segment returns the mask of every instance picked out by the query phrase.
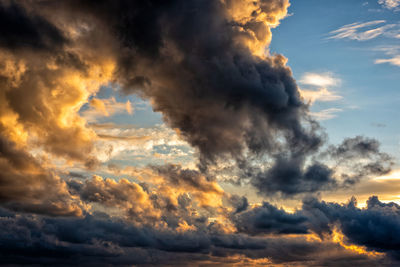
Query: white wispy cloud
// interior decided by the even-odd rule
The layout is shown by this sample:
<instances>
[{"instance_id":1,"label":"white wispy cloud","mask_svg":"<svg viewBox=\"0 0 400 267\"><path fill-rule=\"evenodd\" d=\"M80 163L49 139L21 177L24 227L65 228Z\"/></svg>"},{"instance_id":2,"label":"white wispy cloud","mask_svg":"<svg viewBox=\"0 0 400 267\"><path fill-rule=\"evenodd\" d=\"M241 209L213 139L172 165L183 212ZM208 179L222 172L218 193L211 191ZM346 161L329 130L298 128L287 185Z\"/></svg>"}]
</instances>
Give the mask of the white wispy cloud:
<instances>
[{"instance_id":1,"label":"white wispy cloud","mask_svg":"<svg viewBox=\"0 0 400 267\"><path fill-rule=\"evenodd\" d=\"M313 85L321 87L335 86L339 84L340 84L340 79L336 78L335 78L333 74L328 72L322 73L315 73L307 72L309 73L305 73L299 81L300 83L308 85Z\"/></svg>"},{"instance_id":2,"label":"white wispy cloud","mask_svg":"<svg viewBox=\"0 0 400 267\"><path fill-rule=\"evenodd\" d=\"M391 38L400 38L400 26L397 24L386 24L386 20L373 20L375 21L363 22L357 22L345 25L336 30L330 32L328 39L347 39L361 41L371 40L380 36L383 36Z\"/></svg>"},{"instance_id":3,"label":"white wispy cloud","mask_svg":"<svg viewBox=\"0 0 400 267\"><path fill-rule=\"evenodd\" d=\"M378 3L382 5L386 8L388 9L397 10L395 11L399 10L400 2L400 0L378 0Z\"/></svg>"},{"instance_id":4,"label":"white wispy cloud","mask_svg":"<svg viewBox=\"0 0 400 267\"><path fill-rule=\"evenodd\" d=\"M316 112L310 112L310 115L314 117L315 119L320 121L324 120L328 120L336 117L338 113L343 111L342 109L334 108L328 108L330 109L326 109Z\"/></svg>"},{"instance_id":5,"label":"white wispy cloud","mask_svg":"<svg viewBox=\"0 0 400 267\"><path fill-rule=\"evenodd\" d=\"M309 88L305 89L300 87L300 92L301 96L307 103L312 104L317 101L322 102L330 102L339 100L344 98L331 89L332 87L336 87L341 84L341 80L334 75L334 74L330 72L318 73L312 72L308 72L303 75L299 80L299 85L300 83L302 87L305 86ZM336 117L338 113L342 111L342 109L334 108L330 108L322 110L308 113L317 120L327 120Z\"/></svg>"},{"instance_id":6,"label":"white wispy cloud","mask_svg":"<svg viewBox=\"0 0 400 267\"><path fill-rule=\"evenodd\" d=\"M317 101L327 102L334 101L342 99L342 97L335 92L327 88L338 86L341 82L340 79L335 77L332 73L328 72L322 73L314 73L308 72L303 75L299 81L301 85L313 87L312 90L308 89L301 88L300 91L301 96L308 102L312 104Z\"/></svg>"},{"instance_id":7,"label":"white wispy cloud","mask_svg":"<svg viewBox=\"0 0 400 267\"><path fill-rule=\"evenodd\" d=\"M381 47L374 49L377 51L385 52L383 53L387 56L384 58L380 58L375 60L374 63L377 64L383 64L385 63L390 64L396 66L400 66L400 46L387 46L385 47Z\"/></svg>"},{"instance_id":8,"label":"white wispy cloud","mask_svg":"<svg viewBox=\"0 0 400 267\"><path fill-rule=\"evenodd\" d=\"M397 56L392 58L382 59L377 59L375 60L375 64L379 64L388 63L392 65L399 66L400 66L400 55Z\"/></svg>"}]
</instances>

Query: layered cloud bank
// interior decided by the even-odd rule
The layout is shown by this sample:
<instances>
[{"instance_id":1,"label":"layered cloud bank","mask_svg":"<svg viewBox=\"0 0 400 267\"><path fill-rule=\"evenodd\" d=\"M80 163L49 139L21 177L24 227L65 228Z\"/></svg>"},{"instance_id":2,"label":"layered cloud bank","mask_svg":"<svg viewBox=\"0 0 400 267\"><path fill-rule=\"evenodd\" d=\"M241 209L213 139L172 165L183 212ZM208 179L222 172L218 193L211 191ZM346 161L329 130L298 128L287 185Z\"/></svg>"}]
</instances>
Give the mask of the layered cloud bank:
<instances>
[{"instance_id":1,"label":"layered cloud bank","mask_svg":"<svg viewBox=\"0 0 400 267\"><path fill-rule=\"evenodd\" d=\"M377 140L360 136L346 139L339 145L326 145L326 133L309 115L308 104L304 100L283 55L269 53L268 46L272 37L271 31L287 14L288 0L120 1L21 1L0 1L0 203L1 207L0 262L8 264L93 265L119 264L124 265L147 264L194 265L252 265L337 266L347 264L370 266L398 264L400 242L391 234L400 232L400 207L394 203L383 203L371 196L365 209L357 208L354 198L347 204L327 203L316 198L320 192L349 188L360 181L389 173L393 164L391 157L380 150ZM113 87L122 98L135 94L150 102L154 110L160 112L165 123L174 133L132 136L120 128L115 136L114 124L99 124L96 119L122 113L133 114L131 102L97 97L102 87ZM186 157L185 146L193 147L195 161L185 167L178 164L149 164L145 167L121 166L107 162L122 145L142 150L154 147L154 135ZM239 192L226 192L221 183L250 186L261 198L302 199L302 207L291 213L269 202L252 203ZM108 175L118 179L108 178L97 175L107 166Z\"/></svg>"}]
</instances>

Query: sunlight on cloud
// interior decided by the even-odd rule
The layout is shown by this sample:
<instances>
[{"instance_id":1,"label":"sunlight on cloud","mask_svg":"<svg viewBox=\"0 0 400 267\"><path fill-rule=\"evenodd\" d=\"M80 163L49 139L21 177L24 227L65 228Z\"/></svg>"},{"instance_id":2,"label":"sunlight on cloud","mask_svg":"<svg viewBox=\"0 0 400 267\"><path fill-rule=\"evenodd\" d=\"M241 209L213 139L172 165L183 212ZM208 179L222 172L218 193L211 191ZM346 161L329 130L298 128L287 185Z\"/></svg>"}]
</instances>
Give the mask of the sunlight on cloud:
<instances>
[{"instance_id":1,"label":"sunlight on cloud","mask_svg":"<svg viewBox=\"0 0 400 267\"><path fill-rule=\"evenodd\" d=\"M338 95L331 91L325 88L320 88L320 89L316 91L310 90L300 90L300 93L303 98L308 102L313 103L316 101L327 102L339 100L343 98L342 96Z\"/></svg>"},{"instance_id":2,"label":"sunlight on cloud","mask_svg":"<svg viewBox=\"0 0 400 267\"><path fill-rule=\"evenodd\" d=\"M340 84L340 79L334 77L332 73L326 72L328 73L305 73L302 78L300 78L299 82L303 84L310 85L312 85L320 87L325 87L336 86Z\"/></svg>"},{"instance_id":3,"label":"sunlight on cloud","mask_svg":"<svg viewBox=\"0 0 400 267\"><path fill-rule=\"evenodd\" d=\"M400 170L393 170L392 172L387 175L381 176L374 179L376 180L400 180Z\"/></svg>"},{"instance_id":4,"label":"sunlight on cloud","mask_svg":"<svg viewBox=\"0 0 400 267\"><path fill-rule=\"evenodd\" d=\"M125 113L132 114L133 112L133 108L131 103L128 99L125 103L121 102L117 102L115 98L111 97L112 98L106 99L92 98L89 102L90 108L82 112L83 117L89 122L96 122L97 119L103 117L108 117L117 114Z\"/></svg>"},{"instance_id":5,"label":"sunlight on cloud","mask_svg":"<svg viewBox=\"0 0 400 267\"><path fill-rule=\"evenodd\" d=\"M349 250L362 255L366 255L370 257L383 257L385 253L380 253L375 251L371 251L367 250L367 248L363 246L358 246L354 244L349 243L348 240L346 243L346 238L344 234L336 227L335 227L332 232L332 241L339 244L341 246L347 250Z\"/></svg>"},{"instance_id":6,"label":"sunlight on cloud","mask_svg":"<svg viewBox=\"0 0 400 267\"><path fill-rule=\"evenodd\" d=\"M317 90L307 90L303 88L299 89L301 95L307 102L312 103L319 101L325 102L334 101L342 99L342 96L339 95L332 91L328 90L328 87L332 87L337 86L341 83L340 79L334 77L332 73L305 73L298 83L310 86L317 87Z\"/></svg>"},{"instance_id":7,"label":"sunlight on cloud","mask_svg":"<svg viewBox=\"0 0 400 267\"><path fill-rule=\"evenodd\" d=\"M378 3L384 6L385 8L390 9L397 9L400 5L400 0L378 0Z\"/></svg>"},{"instance_id":8,"label":"sunlight on cloud","mask_svg":"<svg viewBox=\"0 0 400 267\"><path fill-rule=\"evenodd\" d=\"M378 266L379 257L373 251L393 253L386 245L397 246L400 240L385 237L399 228L398 217L400 206L369 196L364 209L359 209L355 199L347 200L354 186L364 185L362 197L371 192L382 192L385 201L393 194L399 172L389 173L393 165L392 158L382 150L377 140L360 136L345 139L338 145L328 143L323 127L316 121L334 118L343 109L331 108L310 112L315 102L339 101L343 97L333 90L342 83L334 73L305 73L297 83L284 55L269 53L272 31L287 14L290 4L288 0L143 1L0 1L0 133L0 241L0 263L7 263L65 265L149 265L196 266L200 263L211 266L317 266L355 262ZM395 35L396 27L381 21L349 24L332 33L331 39L369 40L382 35ZM335 197L331 204L319 198L325 193ZM342 192L346 192L346 204L338 203L337 198ZM364 241L376 232L385 234L373 236L376 243ZM345 228L350 224L359 228L351 231ZM307 88L299 90L298 83Z\"/></svg>"},{"instance_id":9,"label":"sunlight on cloud","mask_svg":"<svg viewBox=\"0 0 400 267\"><path fill-rule=\"evenodd\" d=\"M128 162L135 165L143 165L158 162L163 163L180 161L190 163L193 159L193 151L187 142L183 141L176 132L165 125L156 125L152 127L145 128L141 128L134 125L120 125L112 123L104 124L91 124L90 126L96 133L99 138L95 144L96 155L101 162L106 162L111 160ZM121 166L123 169L125 166Z\"/></svg>"}]
</instances>

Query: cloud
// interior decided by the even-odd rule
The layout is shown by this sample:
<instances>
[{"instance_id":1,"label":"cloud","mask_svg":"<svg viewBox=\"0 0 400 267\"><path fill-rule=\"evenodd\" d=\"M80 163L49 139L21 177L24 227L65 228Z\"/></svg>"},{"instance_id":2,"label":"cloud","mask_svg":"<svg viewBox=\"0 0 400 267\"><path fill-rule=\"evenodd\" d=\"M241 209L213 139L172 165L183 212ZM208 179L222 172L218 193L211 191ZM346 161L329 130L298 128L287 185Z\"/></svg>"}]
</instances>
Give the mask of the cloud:
<instances>
[{"instance_id":1,"label":"cloud","mask_svg":"<svg viewBox=\"0 0 400 267\"><path fill-rule=\"evenodd\" d=\"M392 9L397 10L400 5L400 1L398 0L378 0L378 3L382 5L386 8L388 9Z\"/></svg>"},{"instance_id":2,"label":"cloud","mask_svg":"<svg viewBox=\"0 0 400 267\"><path fill-rule=\"evenodd\" d=\"M304 234L308 233L308 229L305 223L307 218L296 213L292 214L288 213L282 209L278 209L265 201L261 206L252 208L252 209L234 216L232 220L234 221L235 225L239 232L242 232L255 235L263 233L286 234Z\"/></svg>"},{"instance_id":3,"label":"cloud","mask_svg":"<svg viewBox=\"0 0 400 267\"><path fill-rule=\"evenodd\" d=\"M116 80L125 88L123 92L134 92L150 100L155 111L161 112L168 126L179 129L181 137L199 151L201 168L205 171L212 165L221 160L243 161L248 155L272 155L280 150L280 140L285 140L285 149L290 149L293 142L298 149L311 152L316 149L321 143L316 124L308 117L306 105L301 100L297 86L283 56L266 54L265 49L271 38L270 28L275 27L286 14L289 2L283 1L257 1L253 3L238 1L192 3L181 1L173 1L168 8L154 4L153 8L137 3L109 3L106 9L96 4L83 3L67 6L78 14L90 14L99 19L93 22L111 31L124 52L119 54ZM155 18L151 22L143 16ZM131 25L139 25L133 31ZM134 10L141 10L140 16ZM178 9L185 12L176 14ZM133 16L125 14L137 14Z\"/></svg>"},{"instance_id":4,"label":"cloud","mask_svg":"<svg viewBox=\"0 0 400 267\"><path fill-rule=\"evenodd\" d=\"M353 40L364 41L380 37L383 37L393 39L400 39L400 24L386 24L386 20L379 20L362 23L354 23L346 25L342 27L337 30L330 32L331 36L327 39L345 39L345 38ZM396 66L400 66L399 55L399 50L397 46L386 46L372 49L376 51L382 51L391 58L381 58L374 61L375 64L381 64L388 63ZM374 26L380 24L385 24L382 26L378 27ZM372 26L375 28L370 29Z\"/></svg>"},{"instance_id":5,"label":"cloud","mask_svg":"<svg viewBox=\"0 0 400 267\"><path fill-rule=\"evenodd\" d=\"M94 143L94 151L100 161L105 163L111 161L129 161L132 165L141 166L151 164L179 163L184 164L187 162L192 162L194 152L190 145L181 138L177 132L169 128L164 124L151 127L138 127L134 125L126 125L110 123L91 123L88 127L94 130L99 138Z\"/></svg>"},{"instance_id":6,"label":"cloud","mask_svg":"<svg viewBox=\"0 0 400 267\"><path fill-rule=\"evenodd\" d=\"M63 33L57 27L40 16L34 14L30 14L23 8L13 1L7 2L4 1L0 7L0 44L2 47L15 49L16 48L32 47L43 50L52 49L56 49L64 45L67 41L67 40Z\"/></svg>"},{"instance_id":7,"label":"cloud","mask_svg":"<svg viewBox=\"0 0 400 267\"><path fill-rule=\"evenodd\" d=\"M87 122L91 123L96 122L98 118L105 117L113 116L114 114L127 113L133 115L133 110L131 102L128 99L125 103L119 102L113 97L106 99L92 98L89 102L90 107L82 112L82 116L86 119Z\"/></svg>"},{"instance_id":8,"label":"cloud","mask_svg":"<svg viewBox=\"0 0 400 267\"><path fill-rule=\"evenodd\" d=\"M21 148L18 148L16 144L2 138L0 138L0 165L1 169L0 178L0 205L9 209L25 212L32 212L40 214L44 214L66 216L81 216L85 208L79 199L75 199L70 193L65 182L41 165L39 161L34 158L28 153Z\"/></svg>"},{"instance_id":9,"label":"cloud","mask_svg":"<svg viewBox=\"0 0 400 267\"><path fill-rule=\"evenodd\" d=\"M326 109L316 112L310 112L311 115L315 118L320 121L324 120L328 120L336 117L337 115L335 114L341 112L344 110L337 108L328 108L330 109Z\"/></svg>"},{"instance_id":10,"label":"cloud","mask_svg":"<svg viewBox=\"0 0 400 267\"><path fill-rule=\"evenodd\" d=\"M400 55L398 56L396 56L392 58L386 59L377 59L373 62L376 64L379 64L388 63L395 66L400 66Z\"/></svg>"},{"instance_id":11,"label":"cloud","mask_svg":"<svg viewBox=\"0 0 400 267\"><path fill-rule=\"evenodd\" d=\"M227 234L212 232L211 230L180 233L145 227L139 227L102 214L88 215L83 218L50 218L28 215L20 216L1 210L1 230L0 234L3 241L1 245L1 262L5 264L17 262L23 264L30 263L45 264L43 263L57 264L61 261L65 264L94 264L98 265L111 264L115 265L138 264L168 264L178 266L203 262L227 264L240 263L242 259L247 259L248 264L257 263L257 259L264 263L263 259L268 258L270 263L278 264L287 263L298 265L319 266L325 262L337 262L339 257L347 262L358 263L362 266L373 266L380 263L385 263L384 260L374 259L348 252L331 242L310 241L305 238L267 238L251 237L240 234ZM240 254L241 258L233 257Z\"/></svg>"},{"instance_id":12,"label":"cloud","mask_svg":"<svg viewBox=\"0 0 400 267\"><path fill-rule=\"evenodd\" d=\"M394 46L389 46L379 47L373 50L377 51L382 52L387 56L390 58L385 58L377 59L373 62L376 64L383 64L387 63L396 66L400 66L400 47L398 46L392 45Z\"/></svg>"},{"instance_id":13,"label":"cloud","mask_svg":"<svg viewBox=\"0 0 400 267\"><path fill-rule=\"evenodd\" d=\"M337 78L336 78L330 73L305 73L299 81L299 83L307 85L311 85L319 87L330 87L339 85L341 81Z\"/></svg>"},{"instance_id":14,"label":"cloud","mask_svg":"<svg viewBox=\"0 0 400 267\"><path fill-rule=\"evenodd\" d=\"M342 143L336 146L330 145L326 152L322 153L322 157L327 155L336 162L336 167L339 171L344 184L352 185L360 181L360 179L364 179L371 178L371 176L381 176L389 173L393 165L393 160L391 156L386 153L380 151L380 144L377 140L360 136L355 136L357 137L344 139Z\"/></svg>"},{"instance_id":15,"label":"cloud","mask_svg":"<svg viewBox=\"0 0 400 267\"><path fill-rule=\"evenodd\" d=\"M251 204L245 197L225 192L219 181L218 171L222 171L255 188L262 197L297 198L352 185L362 179L390 172L392 158L379 150L379 143L371 139L356 137L321 152L326 137L320 126L309 114L309 105L303 102L300 91L284 56L267 52L272 30L287 14L288 0L228 1L205 0L201 1L62 1L1 2L0 7L0 90L0 207L0 262L5 264L96 265L189 265L273 264L319 266L344 263L362 266L381 266L396 257L396 240L390 240L384 248L385 234L373 244L367 227L348 228L352 220L365 226L370 219L375 229L384 228L398 230L397 206L372 199L367 209L307 199L301 209L290 213L269 203ZM103 98L97 95L100 86L119 87L122 94L135 94L151 103L154 111L161 112L165 125L148 128L96 123L97 118L124 112L133 113L130 102L118 102L113 98ZM337 85L339 80L327 74L308 73L301 82L307 86L326 87ZM334 224L352 245L386 253L380 258L371 258L370 254L349 249L330 235ZM196 166L186 167L163 160L172 154L170 161L194 156ZM315 99L324 100L337 98L326 89ZM140 167L140 156L153 164L158 159L165 164ZM95 173L78 169L76 164L97 167ZM57 159L70 166L64 169L54 163ZM133 162L131 166L119 166L119 162ZM381 34L378 30L359 37ZM352 25L353 29L368 26Z\"/></svg>"},{"instance_id":16,"label":"cloud","mask_svg":"<svg viewBox=\"0 0 400 267\"><path fill-rule=\"evenodd\" d=\"M253 173L253 178L251 182L261 195L270 196L276 194L282 197L290 198L298 194L322 192L352 186L357 183L362 179L372 178L372 176L381 176L390 172L393 165L393 159L387 154L380 151L380 143L376 140L359 136L352 138L347 138L340 144L336 146L332 145L325 151L321 152L318 157L307 163L301 158L294 159L280 155L272 166L264 171ZM328 164L332 159L336 164Z\"/></svg>"},{"instance_id":17,"label":"cloud","mask_svg":"<svg viewBox=\"0 0 400 267\"><path fill-rule=\"evenodd\" d=\"M333 76L332 73L306 73L300 78L299 83L308 86L312 86L318 88L315 90L299 89L300 93L304 100L311 104L317 101L327 102L334 101L342 99L343 97L331 91L327 88L338 86L341 82L341 80Z\"/></svg>"},{"instance_id":18,"label":"cloud","mask_svg":"<svg viewBox=\"0 0 400 267\"><path fill-rule=\"evenodd\" d=\"M85 127L85 121L77 113L80 107L85 104L89 96L98 90L99 86L110 81L114 66L105 50L97 49L89 44L91 37L87 35L78 35L71 37L70 31L74 24L54 24L49 18L25 6L20 2L10 2L4 1L0 4L2 37L0 56L1 61L0 68L1 81L0 100L2 104L0 116L1 134L14 142L42 149L56 157L64 158L69 161L91 162L95 159L88 157L93 147L91 142L95 137L94 133Z\"/></svg>"},{"instance_id":19,"label":"cloud","mask_svg":"<svg viewBox=\"0 0 400 267\"><path fill-rule=\"evenodd\" d=\"M242 261L236 255L241 255L241 259L246 259L250 264L268 257L270 264L282 264L316 266L347 263L357 264L361 266L395 265L397 259L383 256L373 257L365 251L361 250L362 246L380 251L388 252L390 256L396 257L396 238L391 238L390 242L382 243L398 226L398 207L392 203L386 204L380 202L375 198L370 198L367 209L359 209L354 206L354 200L347 205L321 202L314 199L305 201L300 215L290 215L265 203L261 209L254 209L254 215L261 214L256 218L261 222L260 226L284 228L282 224L268 223L271 218L262 215L273 213L279 221L288 224L308 224L311 230L323 229L326 236L323 240L315 237L287 236L282 233L278 236L250 236L239 233L226 233L219 231L214 223L209 223L208 227L201 230L191 230L184 232L177 232L166 229L153 228L132 224L123 220L100 213L85 216L81 218L47 217L26 214L18 215L4 210L0 211L1 220L0 235L3 242L0 244L1 262L5 264L18 262L22 264L29 263L73 264L140 264L161 264L184 265L203 262L231 264ZM329 239L332 224L336 224L347 238L358 245L359 251L355 250L345 249L345 245ZM372 229L382 229L377 233ZM353 228L363 231L353 231Z\"/></svg>"},{"instance_id":20,"label":"cloud","mask_svg":"<svg viewBox=\"0 0 400 267\"><path fill-rule=\"evenodd\" d=\"M395 37L394 33L392 29L397 32L400 25L394 24L386 24L386 20L374 20L376 21L362 22L356 22L351 24L345 25L340 28L329 33L331 36L327 39L347 39L361 41L371 40L380 36ZM377 27L377 25L381 25L383 24L385 25Z\"/></svg>"},{"instance_id":21,"label":"cloud","mask_svg":"<svg viewBox=\"0 0 400 267\"><path fill-rule=\"evenodd\" d=\"M270 28L278 25L280 20L286 16L289 4L286 0L262 1L245 4L240 1L194 3L176 0L166 6L155 3L151 7L145 4L127 1L117 2L111 1L106 5L76 1L60 2L61 9L47 2L29 6L30 14L36 14L64 32L68 42L51 55L66 61L63 66L51 57L38 54L38 61L45 62L34 66L51 77L58 86L55 90L51 84L37 81L48 76L36 74L22 78L21 85L25 82L33 83L38 94L23 101L19 95L24 95L28 84L6 94L8 102L12 104L10 113L16 116L25 132L27 128L38 137L38 143L45 151L70 160L85 161L86 165L93 168L101 161L106 161L113 155L126 150L126 146L136 142L155 148L150 140L133 138L128 141L127 135L100 133L101 139L116 142L102 147L92 129L87 127L86 120L77 113L90 99L91 108L86 112L87 116L109 115L127 108L113 99L93 98L99 87L111 81L123 88L123 92L135 92L151 102L154 110L161 112L167 125L179 132L179 136L198 151L198 169L210 178L219 162L231 162L239 180L254 179L250 184L257 185L263 180L262 188L267 192L274 190L293 193L316 192L331 183L329 177L326 182L315 182L314 171L331 172L320 163L309 169L305 164L307 158L317 153L324 142L324 135L318 123L309 116L308 105L303 102L299 90L283 55L271 55L265 52L271 38ZM279 172L287 164L296 174L294 184L299 185L298 190L284 189L283 185L266 183L277 179L259 179ZM338 80L325 74L307 74L303 80L304 84L330 86L337 84ZM7 130L16 129L15 123L8 123ZM338 97L323 93L325 100ZM73 82L69 90L59 86ZM9 83L15 82L19 77L11 77ZM18 60L10 65L18 69ZM35 110L26 109L25 101ZM72 72L73 76L57 76ZM177 15L177 9L186 11ZM29 102L38 98L38 104ZM40 116L49 112L52 116ZM82 19L78 24L76 16ZM29 8L21 4L21 8Z\"/></svg>"},{"instance_id":22,"label":"cloud","mask_svg":"<svg viewBox=\"0 0 400 267\"><path fill-rule=\"evenodd\" d=\"M368 249L380 252L385 252L395 258L399 258L399 241L397 237L392 234L398 232L400 226L399 222L400 208L396 203L383 203L379 201L377 197L374 196L369 198L366 209L360 209L356 207L356 200L352 199L347 205L341 205L334 203L317 202L316 200L309 200L305 202L303 208L313 219L311 221L314 228L327 230L330 229L327 223L338 223L340 228L344 235L348 238L350 242L367 247Z\"/></svg>"}]
</instances>

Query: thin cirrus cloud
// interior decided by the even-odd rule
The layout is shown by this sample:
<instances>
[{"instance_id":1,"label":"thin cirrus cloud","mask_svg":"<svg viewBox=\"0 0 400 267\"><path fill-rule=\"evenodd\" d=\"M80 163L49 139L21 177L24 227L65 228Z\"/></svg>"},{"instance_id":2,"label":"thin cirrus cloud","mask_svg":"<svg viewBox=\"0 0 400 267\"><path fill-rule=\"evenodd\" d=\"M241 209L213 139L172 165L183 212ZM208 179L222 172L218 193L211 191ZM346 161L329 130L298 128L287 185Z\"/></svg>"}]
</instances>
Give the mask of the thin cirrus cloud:
<instances>
[{"instance_id":1,"label":"thin cirrus cloud","mask_svg":"<svg viewBox=\"0 0 400 267\"><path fill-rule=\"evenodd\" d=\"M327 39L347 39L361 41L365 41L373 39L378 37L383 36L391 38L399 38L399 33L400 29L398 24L386 24L386 20L373 20L375 21L363 22L357 22L345 25L329 33L330 35Z\"/></svg>"},{"instance_id":2,"label":"thin cirrus cloud","mask_svg":"<svg viewBox=\"0 0 400 267\"><path fill-rule=\"evenodd\" d=\"M392 45L394 46L389 46L379 47L373 50L380 52L382 52L387 56L384 58L380 58L375 60L374 63L377 64L386 64L384 63L390 64L396 66L400 66L400 46Z\"/></svg>"},{"instance_id":3,"label":"thin cirrus cloud","mask_svg":"<svg viewBox=\"0 0 400 267\"><path fill-rule=\"evenodd\" d=\"M391 39L400 39L400 24L386 24L386 20L377 20L369 22L359 23L358 22L346 25L336 30L330 32L330 37L327 39L346 39L360 41L366 41L374 39L380 37ZM378 51L384 52L387 57L385 58L379 58L374 61L375 64L383 64L387 63L396 66L400 66L400 50L398 46L387 46L373 49L373 50ZM393 8L397 7L400 3L399 1L386 1L384 6L389 6ZM384 4L383 0L381 4Z\"/></svg>"},{"instance_id":4,"label":"thin cirrus cloud","mask_svg":"<svg viewBox=\"0 0 400 267\"><path fill-rule=\"evenodd\" d=\"M315 118L320 121L324 120L328 120L337 117L337 113L341 112L344 110L337 108L328 108L330 109L326 109L316 112L310 112L311 115Z\"/></svg>"},{"instance_id":5,"label":"thin cirrus cloud","mask_svg":"<svg viewBox=\"0 0 400 267\"><path fill-rule=\"evenodd\" d=\"M400 55L398 55L392 58L384 59L379 59L375 60L375 64L379 64L388 63L392 65L399 66L400 66Z\"/></svg>"}]
</instances>

